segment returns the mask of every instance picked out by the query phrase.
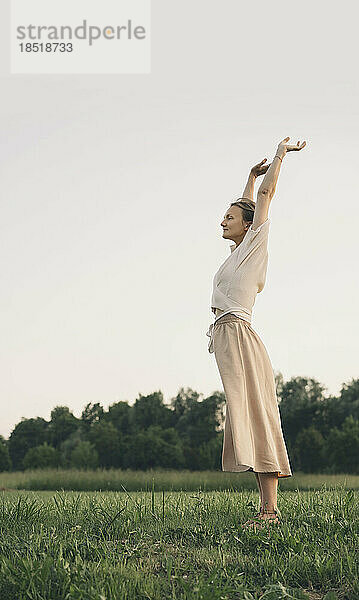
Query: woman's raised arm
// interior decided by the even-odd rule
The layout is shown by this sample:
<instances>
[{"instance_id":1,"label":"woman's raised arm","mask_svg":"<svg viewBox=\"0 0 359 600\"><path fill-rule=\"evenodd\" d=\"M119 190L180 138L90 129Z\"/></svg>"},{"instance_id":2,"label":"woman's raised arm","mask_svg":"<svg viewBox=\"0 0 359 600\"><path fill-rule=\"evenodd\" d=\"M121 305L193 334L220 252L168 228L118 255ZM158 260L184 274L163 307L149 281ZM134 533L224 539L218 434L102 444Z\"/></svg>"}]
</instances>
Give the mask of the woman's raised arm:
<instances>
[{"instance_id":1,"label":"woman's raised arm","mask_svg":"<svg viewBox=\"0 0 359 600\"><path fill-rule=\"evenodd\" d=\"M264 165L264 164L268 158L264 158L261 162L252 167L249 175L248 180L243 193L241 197L253 200L254 187L255 183L257 177L266 173L270 165Z\"/></svg>"},{"instance_id":2,"label":"woman's raised arm","mask_svg":"<svg viewBox=\"0 0 359 600\"><path fill-rule=\"evenodd\" d=\"M298 140L297 145L291 145L287 144L289 137L285 137L279 144L274 158L257 192L257 199L253 222L252 228L255 230L268 218L268 211L270 202L274 195L279 174L283 159L287 152L301 150L306 145L306 141L300 143Z\"/></svg>"},{"instance_id":3,"label":"woman's raised arm","mask_svg":"<svg viewBox=\"0 0 359 600\"><path fill-rule=\"evenodd\" d=\"M306 144L305 140L301 145L298 140L297 145L290 145L286 143L290 138L286 136L279 144L274 158L257 192L257 200L262 196L269 196L271 200L275 192L276 185L282 161L287 152L301 150Z\"/></svg>"}]
</instances>

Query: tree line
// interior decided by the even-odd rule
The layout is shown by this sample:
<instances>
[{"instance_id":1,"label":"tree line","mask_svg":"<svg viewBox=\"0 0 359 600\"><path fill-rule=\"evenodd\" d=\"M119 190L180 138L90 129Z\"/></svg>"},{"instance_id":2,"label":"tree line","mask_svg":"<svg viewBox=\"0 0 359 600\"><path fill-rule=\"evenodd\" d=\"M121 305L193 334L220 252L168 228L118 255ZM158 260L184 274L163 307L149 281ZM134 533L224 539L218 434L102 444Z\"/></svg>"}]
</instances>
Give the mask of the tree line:
<instances>
[{"instance_id":1,"label":"tree line","mask_svg":"<svg viewBox=\"0 0 359 600\"><path fill-rule=\"evenodd\" d=\"M79 419L75 417L67 406L57 406L52 410L49 422L42 418L24 418L15 426L8 439L0 435L0 471L15 471L47 467L93 469L97 468L146 469L159 467L173 469L206 470L220 470L226 402L224 392L218 391L206 397L189 388L182 388L166 405L161 390L146 396L140 394L132 406L126 401L115 402L105 410L100 403L87 403ZM293 471L316 473L359 473L359 379L352 379L350 383L344 384L338 396L325 396L323 386L313 378L294 377L285 382L280 372L274 376L283 431Z\"/></svg>"}]
</instances>

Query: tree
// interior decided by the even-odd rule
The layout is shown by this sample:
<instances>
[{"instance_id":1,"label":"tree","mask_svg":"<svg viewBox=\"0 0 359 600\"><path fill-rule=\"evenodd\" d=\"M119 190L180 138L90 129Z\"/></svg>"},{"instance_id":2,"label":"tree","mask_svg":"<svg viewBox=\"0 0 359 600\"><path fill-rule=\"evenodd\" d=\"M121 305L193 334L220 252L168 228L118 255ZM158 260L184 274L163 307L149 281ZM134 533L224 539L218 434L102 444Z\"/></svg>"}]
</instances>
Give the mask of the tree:
<instances>
[{"instance_id":1,"label":"tree","mask_svg":"<svg viewBox=\"0 0 359 600\"><path fill-rule=\"evenodd\" d=\"M23 460L28 450L44 443L47 439L47 430L48 422L39 417L38 418L22 419L14 428L10 435L8 447L14 470L21 470L23 467Z\"/></svg>"},{"instance_id":2,"label":"tree","mask_svg":"<svg viewBox=\"0 0 359 600\"><path fill-rule=\"evenodd\" d=\"M172 422L172 412L169 407L165 406L163 400L163 395L161 391L159 391L144 397L140 394L133 407L133 419L136 429L139 430L147 429L152 425L158 425L164 428L171 426Z\"/></svg>"},{"instance_id":3,"label":"tree","mask_svg":"<svg viewBox=\"0 0 359 600\"><path fill-rule=\"evenodd\" d=\"M282 373L279 371L274 371L274 373L276 392L276 393L279 405L281 400L281 399L283 391L284 382L284 378Z\"/></svg>"},{"instance_id":4,"label":"tree","mask_svg":"<svg viewBox=\"0 0 359 600\"><path fill-rule=\"evenodd\" d=\"M35 447L28 450L23 460L23 466L25 470L29 469L50 468L54 468L59 466L59 454L57 450L45 442L44 444Z\"/></svg>"},{"instance_id":5,"label":"tree","mask_svg":"<svg viewBox=\"0 0 359 600\"><path fill-rule=\"evenodd\" d=\"M319 472L324 466L324 454L323 456L325 442L322 434L313 426L309 426L311 427L302 429L297 436L293 452L294 468L309 473Z\"/></svg>"},{"instance_id":6,"label":"tree","mask_svg":"<svg viewBox=\"0 0 359 600\"><path fill-rule=\"evenodd\" d=\"M111 422L98 421L92 424L91 428L88 434L88 440L92 443L98 454L99 462L100 466L107 468L112 468L120 466L121 460L121 456L124 449L121 444L119 434L114 426Z\"/></svg>"},{"instance_id":7,"label":"tree","mask_svg":"<svg viewBox=\"0 0 359 600\"><path fill-rule=\"evenodd\" d=\"M126 456L126 467L136 469L147 469L156 467L169 468L183 468L185 461L179 435L173 428L163 429L159 426L153 425L145 430L137 432L131 439L129 447Z\"/></svg>"},{"instance_id":8,"label":"tree","mask_svg":"<svg viewBox=\"0 0 359 600\"><path fill-rule=\"evenodd\" d=\"M176 430L180 433L181 437L186 440L186 444L192 447L198 447L202 444L207 442L216 437L218 433L223 427L224 418L223 411L225 403L225 398L223 393L216 393L211 396L202 400L201 402L193 401L178 419L176 425Z\"/></svg>"},{"instance_id":9,"label":"tree","mask_svg":"<svg viewBox=\"0 0 359 600\"><path fill-rule=\"evenodd\" d=\"M325 399L323 393L325 388L315 380L301 377L295 377L287 381L282 386L279 404L284 437L294 445L298 433L302 430L318 423L322 403Z\"/></svg>"},{"instance_id":10,"label":"tree","mask_svg":"<svg viewBox=\"0 0 359 600\"><path fill-rule=\"evenodd\" d=\"M181 417L186 414L191 410L193 406L197 404L200 400L201 395L190 388L185 388L181 387L177 395L170 401L170 405L173 411L175 418L174 423L176 424Z\"/></svg>"},{"instance_id":11,"label":"tree","mask_svg":"<svg viewBox=\"0 0 359 600\"><path fill-rule=\"evenodd\" d=\"M71 466L76 468L83 469L95 469L97 466L98 468L99 460L98 454L95 448L90 442L86 441L80 441L72 451L71 456Z\"/></svg>"},{"instance_id":12,"label":"tree","mask_svg":"<svg viewBox=\"0 0 359 600\"><path fill-rule=\"evenodd\" d=\"M327 397L320 405L320 409L316 421L316 426L318 430L320 430L324 437L327 438L331 429L339 427L343 424L345 419L349 416L353 416L354 420L359 420L359 379L353 380L350 383L342 385L339 397L331 396Z\"/></svg>"},{"instance_id":13,"label":"tree","mask_svg":"<svg viewBox=\"0 0 359 600\"><path fill-rule=\"evenodd\" d=\"M350 414L345 420L341 428L333 428L330 433L326 441L325 448L328 459L327 461L330 465L332 472L338 473L343 472L353 474L359 474L359 464L358 460L359 452L359 420L355 420Z\"/></svg>"},{"instance_id":14,"label":"tree","mask_svg":"<svg viewBox=\"0 0 359 600\"><path fill-rule=\"evenodd\" d=\"M222 456L223 438L223 431L208 442L201 445L196 453L192 456L191 468L201 470L221 470L222 468L221 460Z\"/></svg>"},{"instance_id":15,"label":"tree","mask_svg":"<svg viewBox=\"0 0 359 600\"><path fill-rule=\"evenodd\" d=\"M11 470L12 465L7 442L1 434L0 437L0 472L7 471Z\"/></svg>"},{"instance_id":16,"label":"tree","mask_svg":"<svg viewBox=\"0 0 359 600\"><path fill-rule=\"evenodd\" d=\"M51 419L48 428L48 441L56 448L76 430L80 421L72 414L67 406L56 406L51 412Z\"/></svg>"},{"instance_id":17,"label":"tree","mask_svg":"<svg viewBox=\"0 0 359 600\"><path fill-rule=\"evenodd\" d=\"M110 422L114 425L118 432L123 435L127 435L132 433L133 429L133 420L131 414L133 409L128 403L123 401L118 402L113 404L108 408L108 412L104 414L104 421Z\"/></svg>"},{"instance_id":18,"label":"tree","mask_svg":"<svg viewBox=\"0 0 359 600\"><path fill-rule=\"evenodd\" d=\"M340 400L347 409L348 410L344 411L345 418L351 415L355 420L359 420L359 379L352 379L350 383L346 384L345 382L343 385L340 394Z\"/></svg>"},{"instance_id":19,"label":"tree","mask_svg":"<svg viewBox=\"0 0 359 600\"><path fill-rule=\"evenodd\" d=\"M88 403L82 412L81 417L81 426L86 435L91 428L93 424L98 422L102 419L104 414L104 410L102 406L98 403L92 404L93 403Z\"/></svg>"},{"instance_id":20,"label":"tree","mask_svg":"<svg viewBox=\"0 0 359 600\"><path fill-rule=\"evenodd\" d=\"M193 470L211 468L209 465L221 466L220 461L221 454L218 449L219 444L219 434L223 431L224 419L225 421L224 412L226 400L224 392L217 392L206 398L199 401L199 395L188 387L185 391L182 387L180 391L171 402L175 418L175 429L179 432L182 442L186 468Z\"/></svg>"},{"instance_id":21,"label":"tree","mask_svg":"<svg viewBox=\"0 0 359 600\"><path fill-rule=\"evenodd\" d=\"M85 441L83 432L81 426L77 426L79 427L73 432L61 443L59 448L61 460L61 466L65 468L71 468L71 457L73 450L77 447L80 442Z\"/></svg>"}]
</instances>

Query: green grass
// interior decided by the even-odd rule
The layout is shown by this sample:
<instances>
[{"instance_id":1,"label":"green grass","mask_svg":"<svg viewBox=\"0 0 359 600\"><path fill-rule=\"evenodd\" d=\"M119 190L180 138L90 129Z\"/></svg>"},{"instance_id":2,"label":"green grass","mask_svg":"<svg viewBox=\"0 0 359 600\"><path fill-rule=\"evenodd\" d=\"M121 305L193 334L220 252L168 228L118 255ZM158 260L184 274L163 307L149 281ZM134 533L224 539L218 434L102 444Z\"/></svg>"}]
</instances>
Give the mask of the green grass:
<instances>
[{"instance_id":1,"label":"green grass","mask_svg":"<svg viewBox=\"0 0 359 600\"><path fill-rule=\"evenodd\" d=\"M359 578L356 551L358 544L359 493L341 485L330 490L302 491L284 490L281 482L278 495L278 503L282 516L282 526L273 525L257 532L242 530L239 525L252 516L258 506L258 493L250 490L233 491L161 492L67 492L1 491L0 496L0 600L130 600L134 599L197 600L277 600L282 598L319 600L357 600L359 596ZM237 487L241 476L236 476Z\"/></svg>"},{"instance_id":2,"label":"green grass","mask_svg":"<svg viewBox=\"0 0 359 600\"><path fill-rule=\"evenodd\" d=\"M163 470L136 471L115 469L107 470L101 469L90 471L48 469L9 473L4 472L0 473L0 489L47 490L97 491L122 491L122 484L128 491L138 491L151 489L154 480L156 491L166 490L171 491L192 491L201 490L205 491L234 490L242 489L257 490L253 473L233 473L217 471L185 471ZM329 489L339 485L347 489L359 490L359 475L326 475L295 473L292 477L279 480L280 490L297 490L308 491L320 489L324 486Z\"/></svg>"}]
</instances>

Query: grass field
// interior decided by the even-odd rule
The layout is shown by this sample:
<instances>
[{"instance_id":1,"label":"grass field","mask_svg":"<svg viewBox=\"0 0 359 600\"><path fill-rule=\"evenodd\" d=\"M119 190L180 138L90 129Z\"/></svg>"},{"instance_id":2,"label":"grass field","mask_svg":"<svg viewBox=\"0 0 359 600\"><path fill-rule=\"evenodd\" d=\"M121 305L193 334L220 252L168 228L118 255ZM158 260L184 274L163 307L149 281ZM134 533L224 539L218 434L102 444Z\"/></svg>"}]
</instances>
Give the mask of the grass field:
<instances>
[{"instance_id":1,"label":"grass field","mask_svg":"<svg viewBox=\"0 0 359 600\"><path fill-rule=\"evenodd\" d=\"M108 470L101 469L85 471L81 470L70 470L48 469L9 473L5 472L0 473L0 489L47 490L92 491L122 491L124 486L130 491L152 490L153 483L156 491L193 491L200 490L205 491L236 490L240 489L257 490L254 473L233 473L217 471L180 471L159 469L144 471L139 471L112 469ZM294 491L298 490L307 491L323 489L331 489L339 485L346 489L359 490L359 475L326 475L295 473L292 477L280 479L279 487L283 490Z\"/></svg>"},{"instance_id":2,"label":"grass field","mask_svg":"<svg viewBox=\"0 0 359 600\"><path fill-rule=\"evenodd\" d=\"M316 490L285 490L281 481L278 496L282 524L255 531L241 530L240 525L257 511L259 497L256 491L242 488L246 474L235 475L236 488L220 491L154 491L157 476L152 477L153 488L148 491L134 492L124 488L122 492L27 491L21 489L0 492L1 529L0 546L0 600L73 600L179 599L214 600L275 600L283 598L319 600L357 600L359 596L359 580L357 554L358 534L359 492L338 483L329 490L326 485ZM1 475L1 485L15 483L15 474Z\"/></svg>"}]
</instances>

